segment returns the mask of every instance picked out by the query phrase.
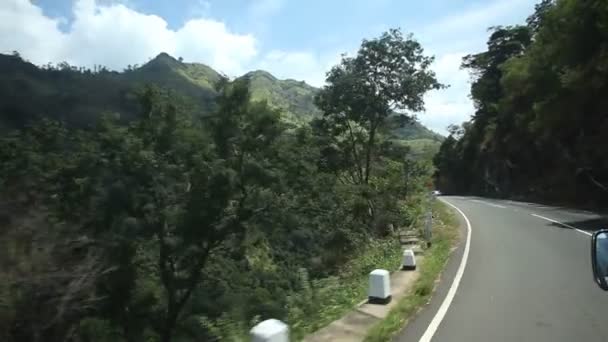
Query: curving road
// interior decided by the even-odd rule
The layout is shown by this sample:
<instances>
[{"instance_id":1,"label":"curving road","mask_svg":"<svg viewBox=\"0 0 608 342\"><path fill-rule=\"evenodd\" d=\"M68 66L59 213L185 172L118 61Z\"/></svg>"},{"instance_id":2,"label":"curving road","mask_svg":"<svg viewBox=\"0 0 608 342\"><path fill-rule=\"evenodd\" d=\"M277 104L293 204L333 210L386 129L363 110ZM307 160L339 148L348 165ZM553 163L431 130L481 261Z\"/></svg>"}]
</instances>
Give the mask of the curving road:
<instances>
[{"instance_id":1,"label":"curving road","mask_svg":"<svg viewBox=\"0 0 608 342\"><path fill-rule=\"evenodd\" d=\"M471 232L467 254L464 241L450 260L432 302L417 315L397 337L396 341L470 342L481 341L608 341L608 292L602 291L592 280L590 256L590 236L592 231L608 226L608 222L599 216L589 212L527 203L471 197L456 197L446 196L441 199L460 209L470 222ZM467 233L465 220L461 214L463 237ZM458 277L459 266L462 278Z\"/></svg>"}]
</instances>

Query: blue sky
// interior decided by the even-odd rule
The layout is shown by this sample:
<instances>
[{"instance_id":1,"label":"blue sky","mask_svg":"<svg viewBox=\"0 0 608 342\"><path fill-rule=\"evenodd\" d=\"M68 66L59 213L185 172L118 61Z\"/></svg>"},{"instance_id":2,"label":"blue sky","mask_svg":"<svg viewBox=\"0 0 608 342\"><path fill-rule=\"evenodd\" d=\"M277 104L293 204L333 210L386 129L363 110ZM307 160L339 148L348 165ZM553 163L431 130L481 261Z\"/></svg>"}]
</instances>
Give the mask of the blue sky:
<instances>
[{"instance_id":1,"label":"blue sky","mask_svg":"<svg viewBox=\"0 0 608 342\"><path fill-rule=\"evenodd\" d=\"M461 123L471 115L473 107L468 97L469 78L466 72L459 69L462 56L484 49L488 26L522 23L533 10L536 0L427 0L421 1L399 0L164 0L1 0L0 5L0 52L20 51L25 58L37 64L65 61L78 65L101 64L120 71L129 64L142 64L162 51L183 57L185 61L205 63L234 77L253 69L266 69L281 78L304 80L316 86L322 86L325 72L338 61L341 53L354 54L362 38L373 38L389 28L399 27L405 32L411 32L423 45L427 53L436 56L434 67L440 81L451 85L448 89L431 93L426 98L426 112L416 114L422 123L443 134L450 123Z\"/></svg>"}]
</instances>

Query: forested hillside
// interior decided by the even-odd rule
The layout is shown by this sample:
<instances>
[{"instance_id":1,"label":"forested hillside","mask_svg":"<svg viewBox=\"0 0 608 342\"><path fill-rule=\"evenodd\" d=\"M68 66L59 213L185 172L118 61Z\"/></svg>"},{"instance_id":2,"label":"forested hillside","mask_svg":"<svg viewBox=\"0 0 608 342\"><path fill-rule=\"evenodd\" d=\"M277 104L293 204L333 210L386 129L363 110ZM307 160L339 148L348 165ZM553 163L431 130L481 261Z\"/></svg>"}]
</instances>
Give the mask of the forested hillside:
<instances>
[{"instance_id":1,"label":"forested hillside","mask_svg":"<svg viewBox=\"0 0 608 342\"><path fill-rule=\"evenodd\" d=\"M208 66L200 63L186 63L165 53L160 54L142 66L130 65L122 72L109 71L104 66L95 66L93 70L63 63L56 65L49 64L40 68L25 61L16 52L12 55L0 55L0 128L22 127L33 119L42 117L60 119L68 124L83 127L94 124L104 112L119 113L124 121L134 119L137 112L137 102L136 91L148 83L173 91L185 98L200 115L208 115L214 111L215 99L218 95L215 85L224 77ZM251 96L254 101L266 101L272 107L281 110L281 119L286 122L297 125L305 124L321 116L321 112L313 100L319 89L311 86L302 81L289 80L280 80L267 72L259 70L242 75L249 81ZM393 125L392 134L398 139L416 139L424 138L438 140L442 138L414 120L405 124Z\"/></svg>"},{"instance_id":2,"label":"forested hillside","mask_svg":"<svg viewBox=\"0 0 608 342\"><path fill-rule=\"evenodd\" d=\"M345 58L328 73L326 87L316 90L294 81L280 81L260 72L230 82L203 65L185 64L166 55L121 74L102 70L73 70L70 66L41 70L15 56L2 56L2 114L7 132L0 139L0 340L9 342L118 341L246 341L249 328L261 319L274 318L288 322L295 340L340 316L366 294L357 282L388 259L397 262L402 251L393 234L396 228L410 225L420 216L433 169L429 158L412 155L408 146L394 141L390 133L399 117L403 123L409 118L394 113L421 111L425 93L442 87L429 67L432 60L415 40L392 29L376 39L365 40L355 57ZM312 120L294 126L284 115L311 109L304 99L312 96L318 112ZM133 92L127 87L140 81L170 86L168 90L149 85ZM291 104L283 110L273 106L278 100ZM266 87L274 94L265 99ZM99 116L99 108L109 113Z\"/></svg>"},{"instance_id":3,"label":"forested hillside","mask_svg":"<svg viewBox=\"0 0 608 342\"><path fill-rule=\"evenodd\" d=\"M476 111L471 121L452 127L451 134L443 143L435 160L438 184L446 192L509 196L516 196L531 199L568 202L582 205L595 204L608 205L608 144L606 140L608 129L608 13L608 2L601 0L543 0L524 25L492 28L486 51L464 57L462 67L469 69L474 79L470 93L475 102Z\"/></svg>"}]
</instances>

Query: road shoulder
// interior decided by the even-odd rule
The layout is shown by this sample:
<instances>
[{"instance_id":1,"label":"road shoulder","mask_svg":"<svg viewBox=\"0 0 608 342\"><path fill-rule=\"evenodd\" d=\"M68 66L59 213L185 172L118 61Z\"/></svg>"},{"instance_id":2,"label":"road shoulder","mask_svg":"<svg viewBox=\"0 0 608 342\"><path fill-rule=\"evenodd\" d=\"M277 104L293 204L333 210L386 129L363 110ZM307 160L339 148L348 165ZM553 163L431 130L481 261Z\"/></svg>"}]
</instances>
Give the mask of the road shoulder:
<instances>
[{"instance_id":1,"label":"road shoulder","mask_svg":"<svg viewBox=\"0 0 608 342\"><path fill-rule=\"evenodd\" d=\"M436 285L430 298L409 320L404 328L394 336L394 341L419 341L427 329L446 297L455 277L464 254L465 244L467 233L467 226L464 218L453 209L449 208L458 221L458 233L459 237L458 242L452 249L451 254L443 270L435 282ZM454 202L450 200L450 203Z\"/></svg>"}]
</instances>

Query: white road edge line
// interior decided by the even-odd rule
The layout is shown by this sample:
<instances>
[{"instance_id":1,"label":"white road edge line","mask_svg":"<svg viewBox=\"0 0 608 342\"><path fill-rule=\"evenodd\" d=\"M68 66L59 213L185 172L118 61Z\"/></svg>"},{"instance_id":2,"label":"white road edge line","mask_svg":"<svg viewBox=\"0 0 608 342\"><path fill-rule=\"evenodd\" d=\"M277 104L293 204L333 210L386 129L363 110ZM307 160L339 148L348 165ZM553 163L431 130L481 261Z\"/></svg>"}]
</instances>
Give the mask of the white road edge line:
<instances>
[{"instance_id":1,"label":"white road edge line","mask_svg":"<svg viewBox=\"0 0 608 342\"><path fill-rule=\"evenodd\" d=\"M470 222L466 215L456 206L443 199L440 199L445 203L456 209L465 220L467 227L467 234L465 247L461 261L456 274L447 294L437 312L419 341L420 342L430 342L446 314L453 300L462 278L465 270L469 254L471 237L471 231L472 231Z\"/></svg>"},{"instance_id":2,"label":"white road edge line","mask_svg":"<svg viewBox=\"0 0 608 342\"><path fill-rule=\"evenodd\" d=\"M529 214L532 216L549 221L566 227L573 229L578 232L585 234L589 236L592 236L592 234L586 231L582 230L570 225L554 220L550 218L545 217L540 215L534 214Z\"/></svg>"}]
</instances>

